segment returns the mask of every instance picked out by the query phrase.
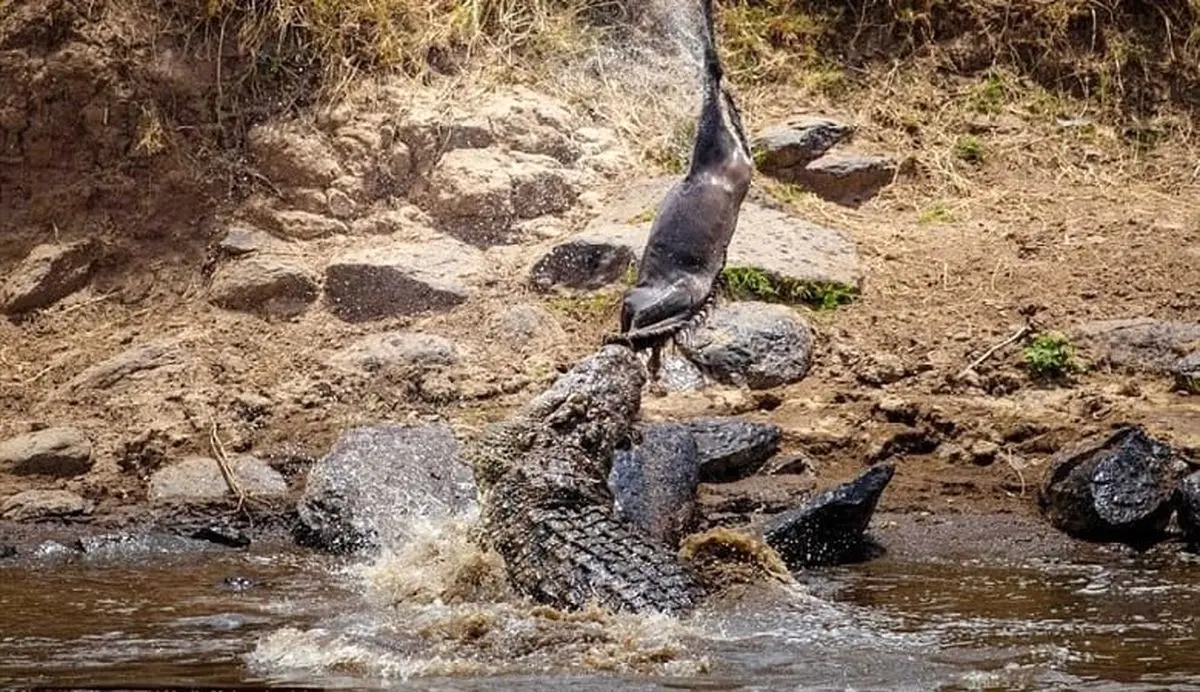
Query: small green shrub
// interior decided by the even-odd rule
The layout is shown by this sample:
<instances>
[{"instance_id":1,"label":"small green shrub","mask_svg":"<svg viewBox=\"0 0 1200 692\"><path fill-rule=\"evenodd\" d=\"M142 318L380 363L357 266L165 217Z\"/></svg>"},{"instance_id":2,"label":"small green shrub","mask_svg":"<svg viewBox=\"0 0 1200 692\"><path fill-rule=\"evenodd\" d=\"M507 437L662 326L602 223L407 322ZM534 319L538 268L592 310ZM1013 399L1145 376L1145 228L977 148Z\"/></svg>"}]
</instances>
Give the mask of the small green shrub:
<instances>
[{"instance_id":1,"label":"small green shrub","mask_svg":"<svg viewBox=\"0 0 1200 692\"><path fill-rule=\"evenodd\" d=\"M806 305L821 310L832 310L843 304L851 302L857 297L857 292L853 287L835 282L805 282L778 278L765 271L752 267L727 267L721 272L726 291L734 300L759 300L765 302Z\"/></svg>"},{"instance_id":2,"label":"small green shrub","mask_svg":"<svg viewBox=\"0 0 1200 692\"><path fill-rule=\"evenodd\" d=\"M945 205L939 203L932 206L921 212L918 218L918 223L923 224L953 223L956 219L954 215Z\"/></svg>"},{"instance_id":3,"label":"small green shrub","mask_svg":"<svg viewBox=\"0 0 1200 692\"><path fill-rule=\"evenodd\" d=\"M1025 367L1035 376L1044 379L1056 379L1083 369L1081 365L1075 358L1073 345L1062 335L1050 333L1037 335L1024 350Z\"/></svg>"},{"instance_id":4,"label":"small green shrub","mask_svg":"<svg viewBox=\"0 0 1200 692\"><path fill-rule=\"evenodd\" d=\"M961 160L972 163L981 163L984 158L984 147L981 141L976 137L972 135L963 135L957 139L954 145L954 155Z\"/></svg>"}]
</instances>

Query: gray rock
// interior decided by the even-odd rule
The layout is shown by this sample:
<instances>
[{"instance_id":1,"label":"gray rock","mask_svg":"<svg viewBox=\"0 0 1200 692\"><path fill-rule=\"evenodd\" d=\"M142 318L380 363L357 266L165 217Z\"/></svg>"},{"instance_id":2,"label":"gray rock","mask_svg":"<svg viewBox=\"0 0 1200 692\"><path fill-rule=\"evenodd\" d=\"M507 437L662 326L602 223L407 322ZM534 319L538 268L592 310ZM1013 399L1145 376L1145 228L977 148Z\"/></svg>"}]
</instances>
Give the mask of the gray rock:
<instances>
[{"instance_id":1,"label":"gray rock","mask_svg":"<svg viewBox=\"0 0 1200 692\"><path fill-rule=\"evenodd\" d=\"M1200 546L1200 470L1187 475L1179 485L1176 498L1177 504L1177 520L1186 540L1194 546Z\"/></svg>"},{"instance_id":2,"label":"gray rock","mask_svg":"<svg viewBox=\"0 0 1200 692\"><path fill-rule=\"evenodd\" d=\"M1200 350L1180 359L1171 367L1171 372L1175 379L1175 385L1178 390L1194 394L1200 394Z\"/></svg>"},{"instance_id":3,"label":"gray rock","mask_svg":"<svg viewBox=\"0 0 1200 692\"><path fill-rule=\"evenodd\" d=\"M0 313L19 314L47 307L88 285L98 245L91 241L80 241L65 245L44 244L35 247L23 261L9 273L0 290Z\"/></svg>"},{"instance_id":4,"label":"gray rock","mask_svg":"<svg viewBox=\"0 0 1200 692\"><path fill-rule=\"evenodd\" d=\"M437 220L439 229L456 238L477 247L485 247L512 242L511 228L516 216L513 204L513 180L510 169L512 164L512 158L502 151L489 149L479 150L460 149L444 154L430 178L428 193L419 200L422 208Z\"/></svg>"},{"instance_id":5,"label":"gray rock","mask_svg":"<svg viewBox=\"0 0 1200 692\"><path fill-rule=\"evenodd\" d=\"M1038 496L1038 508L1052 526L1074 537L1097 542L1121 542L1137 546L1147 546L1160 540L1174 509L1174 492L1188 466L1182 454L1168 445L1152 438L1139 426L1126 426L1106 436L1090 440L1056 454L1051 460Z\"/></svg>"},{"instance_id":6,"label":"gray rock","mask_svg":"<svg viewBox=\"0 0 1200 692\"><path fill-rule=\"evenodd\" d=\"M126 379L141 373L171 367L180 367L182 359L179 347L182 341L177 338L169 338L139 345L90 367L71 380L65 387L69 390L76 390L84 388L107 389Z\"/></svg>"},{"instance_id":7,"label":"gray rock","mask_svg":"<svg viewBox=\"0 0 1200 692\"><path fill-rule=\"evenodd\" d=\"M458 458L459 444L448 426L440 425L417 427L392 425L357 428L344 432L330 452L309 471L305 492L298 505L299 519L295 537L301 544L334 553L346 553L372 547L396 545L406 534L414 519L442 517L465 511L474 506L475 490L472 470Z\"/></svg>"},{"instance_id":8,"label":"gray rock","mask_svg":"<svg viewBox=\"0 0 1200 692\"><path fill-rule=\"evenodd\" d=\"M66 427L44 429L9 439L0 444L0 469L15 475L42 475L60 477L72 477L89 473L93 464L91 443L86 435L78 429Z\"/></svg>"},{"instance_id":9,"label":"gray rock","mask_svg":"<svg viewBox=\"0 0 1200 692\"><path fill-rule=\"evenodd\" d=\"M857 289L861 283L861 271L857 252L851 240L840 232L813 224L781 211L746 201L739 215L738 225L728 250L727 266L755 268L783 280L798 283L837 283ZM652 222L643 215L631 217L641 221L635 223L613 220L614 213L605 213L582 232L553 246L535 262L530 273L531 284L538 290L547 291L557 286L592 290L614 282L622 278L644 249ZM611 206L626 212L632 207L629 200L618 200ZM643 187L630 194L637 198L649 197Z\"/></svg>"},{"instance_id":10,"label":"gray rock","mask_svg":"<svg viewBox=\"0 0 1200 692\"><path fill-rule=\"evenodd\" d=\"M325 290L331 311L340 318L349 322L360 322L399 316L444 312L466 301L472 294L465 281L482 271L482 258L477 250L465 244L446 239L424 243L398 244L378 249L368 249L348 253L334 259L326 270Z\"/></svg>"},{"instance_id":11,"label":"gray rock","mask_svg":"<svg viewBox=\"0 0 1200 692\"><path fill-rule=\"evenodd\" d=\"M155 471L150 479L149 498L154 503L174 502L186 504L201 504L234 498L215 459L197 456L188 458ZM230 470L246 496L263 499L275 498L287 494L287 484L281 474L263 462L249 455L239 455L229 459Z\"/></svg>"},{"instance_id":12,"label":"gray rock","mask_svg":"<svg viewBox=\"0 0 1200 692\"><path fill-rule=\"evenodd\" d=\"M75 550L81 552L91 561L125 561L135 557L154 555L171 555L204 552L214 552L220 549L217 544L211 542L168 533L156 533L140 534L119 533L87 536L79 538L74 545Z\"/></svg>"},{"instance_id":13,"label":"gray rock","mask_svg":"<svg viewBox=\"0 0 1200 692\"><path fill-rule=\"evenodd\" d=\"M708 380L696 365L689 360L673 353L663 355L661 381L667 391L673 392L694 391L702 389L709 384Z\"/></svg>"},{"instance_id":14,"label":"gray rock","mask_svg":"<svg viewBox=\"0 0 1200 692\"><path fill-rule=\"evenodd\" d=\"M868 200L893 181L898 169L897 163L889 157L857 155L834 155L830 154L814 160L793 174L791 181L815 193L825 200L848 206L856 206Z\"/></svg>"},{"instance_id":15,"label":"gray rock","mask_svg":"<svg viewBox=\"0 0 1200 692\"><path fill-rule=\"evenodd\" d=\"M490 334L510 348L520 352L540 350L540 345L556 343L565 337L565 333L553 314L539 305L527 303L513 305L489 317L488 329Z\"/></svg>"},{"instance_id":16,"label":"gray rock","mask_svg":"<svg viewBox=\"0 0 1200 692\"><path fill-rule=\"evenodd\" d=\"M265 231L240 223L234 223L228 227L222 240L218 242L217 247L225 256L236 257L253 253L279 249L286 244Z\"/></svg>"},{"instance_id":17,"label":"gray rock","mask_svg":"<svg viewBox=\"0 0 1200 692\"><path fill-rule=\"evenodd\" d=\"M563 163L572 163L581 155L581 148L574 138L577 126L569 111L560 104L543 95L524 88L516 88L512 93L494 98L478 113L479 119L488 124L498 140L516 151L549 156Z\"/></svg>"},{"instance_id":18,"label":"gray rock","mask_svg":"<svg viewBox=\"0 0 1200 692\"><path fill-rule=\"evenodd\" d=\"M695 438L684 426L652 425L640 427L641 439L637 444L626 450L618 450L614 453L608 483L614 498L614 512L619 519L633 524L660 542L674 547L683 535L693 528L695 518L700 458Z\"/></svg>"},{"instance_id":19,"label":"gray rock","mask_svg":"<svg viewBox=\"0 0 1200 692\"><path fill-rule=\"evenodd\" d=\"M528 154L516 154L510 169L512 181L512 206L516 219L531 219L546 215L559 214L569 210L579 196L579 191L572 182L566 171L551 157Z\"/></svg>"},{"instance_id":20,"label":"gray rock","mask_svg":"<svg viewBox=\"0 0 1200 692\"><path fill-rule=\"evenodd\" d=\"M1070 336L1090 351L1096 364L1134 371L1165 373L1183 357L1196 350L1200 350L1200 323L1155 320L1147 318L1136 318L1090 322L1077 327Z\"/></svg>"},{"instance_id":21,"label":"gray rock","mask_svg":"<svg viewBox=\"0 0 1200 692\"><path fill-rule=\"evenodd\" d=\"M829 149L852 136L854 127L822 117L807 117L781 125L771 127L752 140L752 149L755 153L756 169L765 175L789 179L800 169L826 153Z\"/></svg>"},{"instance_id":22,"label":"gray rock","mask_svg":"<svg viewBox=\"0 0 1200 692\"><path fill-rule=\"evenodd\" d=\"M325 187L343 173L332 149L319 133L302 131L298 125L270 123L252 128L247 135L247 145L261 172L277 185L285 187Z\"/></svg>"},{"instance_id":23,"label":"gray rock","mask_svg":"<svg viewBox=\"0 0 1200 692\"><path fill-rule=\"evenodd\" d=\"M782 429L777 425L729 417L715 417L684 421L679 424L691 433L696 440L700 457L700 480L707 483L736 481L754 474L778 451L782 436Z\"/></svg>"},{"instance_id":24,"label":"gray rock","mask_svg":"<svg viewBox=\"0 0 1200 692\"><path fill-rule=\"evenodd\" d=\"M800 507L783 513L772 519L764 529L764 539L781 557L790 569L795 570L811 566L838 564L862 559L868 547L864 535L881 496L894 474L894 465L882 464L870 468L851 481L818 495Z\"/></svg>"},{"instance_id":25,"label":"gray rock","mask_svg":"<svg viewBox=\"0 0 1200 692\"><path fill-rule=\"evenodd\" d=\"M228 309L278 317L293 317L302 313L318 296L319 288L316 280L302 264L288 258L270 254L257 254L223 264L215 271L209 291L209 300L216 306Z\"/></svg>"},{"instance_id":26,"label":"gray rock","mask_svg":"<svg viewBox=\"0 0 1200 692\"><path fill-rule=\"evenodd\" d=\"M694 330L691 336L680 344L682 353L699 367L706 375L719 382L757 389L765 389L793 383L803 379L810 367L812 342L809 327L795 312L786 306L754 302L739 302L721 306L714 310L709 319Z\"/></svg>"},{"instance_id":27,"label":"gray rock","mask_svg":"<svg viewBox=\"0 0 1200 692\"><path fill-rule=\"evenodd\" d=\"M0 518L20 522L58 519L89 514L93 508L93 504L74 493L64 490L38 490L34 489L21 492L6 499L0 506Z\"/></svg>"},{"instance_id":28,"label":"gray rock","mask_svg":"<svg viewBox=\"0 0 1200 692\"><path fill-rule=\"evenodd\" d=\"M344 369L372 372L396 366L443 366L457 364L459 357L456 346L452 341L437 335L404 331L392 331L364 337L336 353L329 361L332 366Z\"/></svg>"}]
</instances>

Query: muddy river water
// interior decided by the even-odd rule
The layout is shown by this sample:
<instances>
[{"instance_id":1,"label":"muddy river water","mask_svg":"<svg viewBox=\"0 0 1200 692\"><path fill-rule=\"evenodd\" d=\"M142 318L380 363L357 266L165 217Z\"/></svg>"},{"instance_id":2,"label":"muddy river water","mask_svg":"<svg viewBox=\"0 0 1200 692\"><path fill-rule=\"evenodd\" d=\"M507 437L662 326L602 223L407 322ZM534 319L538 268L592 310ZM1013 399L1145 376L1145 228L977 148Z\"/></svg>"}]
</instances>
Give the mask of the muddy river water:
<instances>
[{"instance_id":1,"label":"muddy river water","mask_svg":"<svg viewBox=\"0 0 1200 692\"><path fill-rule=\"evenodd\" d=\"M358 563L299 552L284 545L173 554L128 550L122 554L90 557L43 548L41 556L0 563L0 686L38 684L63 685L227 684L444 690L573 689L822 690L1148 690L1200 690L1200 651L1196 615L1200 608L1200 559L1173 549L1146 554L1107 548L1073 549L1069 544L1027 536L1027 527L1010 524L993 542L971 540L991 533L985 518L964 529L951 522L909 523L895 530L877 516L889 553L869 563L808 572L794 585L749 591L715 600L686 622L590 614L572 618L488 596L488 566L448 550L443 537L420 549ZM474 585L465 598L430 586L454 570L458 581ZM414 566L423 559L443 565L440 569ZM465 580L463 566L478 568Z\"/></svg>"}]
</instances>

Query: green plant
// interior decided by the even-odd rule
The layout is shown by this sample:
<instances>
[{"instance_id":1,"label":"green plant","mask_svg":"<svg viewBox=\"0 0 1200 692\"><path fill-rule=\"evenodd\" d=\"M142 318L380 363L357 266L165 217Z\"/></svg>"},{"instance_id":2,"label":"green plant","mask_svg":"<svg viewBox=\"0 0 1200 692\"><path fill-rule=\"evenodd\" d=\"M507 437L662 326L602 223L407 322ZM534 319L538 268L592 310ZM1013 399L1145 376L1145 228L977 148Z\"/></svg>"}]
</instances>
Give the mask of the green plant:
<instances>
[{"instance_id":1,"label":"green plant","mask_svg":"<svg viewBox=\"0 0 1200 692\"><path fill-rule=\"evenodd\" d=\"M972 163L982 163L984 156L984 147L981 141L976 137L972 135L963 135L958 138L954 145L954 155L960 159Z\"/></svg>"},{"instance_id":2,"label":"green plant","mask_svg":"<svg viewBox=\"0 0 1200 692\"><path fill-rule=\"evenodd\" d=\"M977 112L993 114L999 112L1007 99L1007 79L1003 73L994 70L989 72L984 81L976 86L968 97L968 105Z\"/></svg>"},{"instance_id":3,"label":"green plant","mask_svg":"<svg viewBox=\"0 0 1200 692\"><path fill-rule=\"evenodd\" d=\"M854 287L836 282L799 281L778 277L757 267L725 267L721 274L726 293L735 300L759 300L765 302L806 305L821 310L832 310L855 299L858 293Z\"/></svg>"},{"instance_id":4,"label":"green plant","mask_svg":"<svg viewBox=\"0 0 1200 692\"><path fill-rule=\"evenodd\" d=\"M654 207L650 207L627 220L627 223L632 224L639 224L653 221L656 215L656 210Z\"/></svg>"},{"instance_id":5,"label":"green plant","mask_svg":"<svg viewBox=\"0 0 1200 692\"><path fill-rule=\"evenodd\" d=\"M921 212L918 218L918 223L924 224L953 223L956 219L953 213L943 204L937 203Z\"/></svg>"},{"instance_id":6,"label":"green plant","mask_svg":"<svg viewBox=\"0 0 1200 692\"><path fill-rule=\"evenodd\" d=\"M1024 360L1026 368L1035 376L1044 379L1054 379L1082 370L1082 365L1075 359L1074 347L1065 336L1053 333L1044 333L1036 336L1024 351Z\"/></svg>"}]
</instances>

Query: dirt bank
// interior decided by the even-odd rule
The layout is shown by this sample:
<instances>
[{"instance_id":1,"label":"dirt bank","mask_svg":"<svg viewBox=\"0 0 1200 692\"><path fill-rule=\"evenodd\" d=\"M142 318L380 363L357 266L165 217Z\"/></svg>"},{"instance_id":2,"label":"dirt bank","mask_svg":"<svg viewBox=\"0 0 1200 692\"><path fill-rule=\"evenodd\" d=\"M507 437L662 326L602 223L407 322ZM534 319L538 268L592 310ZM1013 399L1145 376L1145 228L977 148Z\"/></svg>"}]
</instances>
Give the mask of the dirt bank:
<instances>
[{"instance_id":1,"label":"dirt bank","mask_svg":"<svg viewBox=\"0 0 1200 692\"><path fill-rule=\"evenodd\" d=\"M531 396L615 325L617 283L592 291L536 291L527 268L551 246L581 230L634 181L653 178L694 104L676 73L631 67L642 54L599 52L538 81L527 64L500 76L462 61L456 75L350 79L332 107L318 102L313 81L262 53L219 14L189 34L170 4L41 0L0 4L0 268L14 276L35 246L91 242L81 289L0 323L0 439L64 425L80 430L91 445L86 473L25 475L0 469L0 499L28 489L68 489L91 504L79 521L101 521L146 507L154 472L190 456L251 454L279 473L294 497L307 467L348 426L383 421L449 420L466 435ZM881 507L900 512L1029 514L1043 463L1064 444L1122 422L1136 422L1188 449L1200 450L1200 398L1177 391L1166 373L1106 359L1104 347L1072 336L1088 369L1051 382L1033 376L1022 362L1027 340L1001 349L961 377L966 366L1031 320L1035 330L1067 333L1096 320L1146 318L1173 323L1200 324L1200 222L1187 74L1177 74L1153 103L1137 96L1137 110L1065 83L1053 91L1046 61L936 61L936 40L885 70L866 57L887 52L880 32L844 72L832 53L787 63L793 79L741 71L747 122L755 133L805 114L823 114L856 125L852 150L894 159L901 175L862 206L846 207L759 174L751 197L846 235L857 250L863 285L859 299L830 311L797 307L818 333L813 370L799 383L761 393L726 387L646 397L648 417L744 413L780 424L790 472L706 490L706 502L747 512L772 509L805 490L850 478L868 461L895 458L899 468ZM348 319L329 298L331 268L353 254L441 247L427 262L464 278L433 311ZM397 330L451 340L456 356L404 357L384 367L343 367L346 348L362 338ZM274 293L221 294L232 267L247 268L238 242L248 246ZM445 230L467 216L507 230L501 240ZM960 22L947 41L968 44L992 21ZM1139 24L1133 36L1148 46L1156 28ZM727 46L733 61L745 50L745 33ZM947 25L939 15L920 25L937 35ZM274 65L278 78L239 79ZM1187 17L1169 13L1168 23L1177 37ZM1154 66L1164 43L1137 55ZM827 22L821 31L850 31L851 24ZM228 240L237 228L261 232Z\"/></svg>"}]
</instances>

